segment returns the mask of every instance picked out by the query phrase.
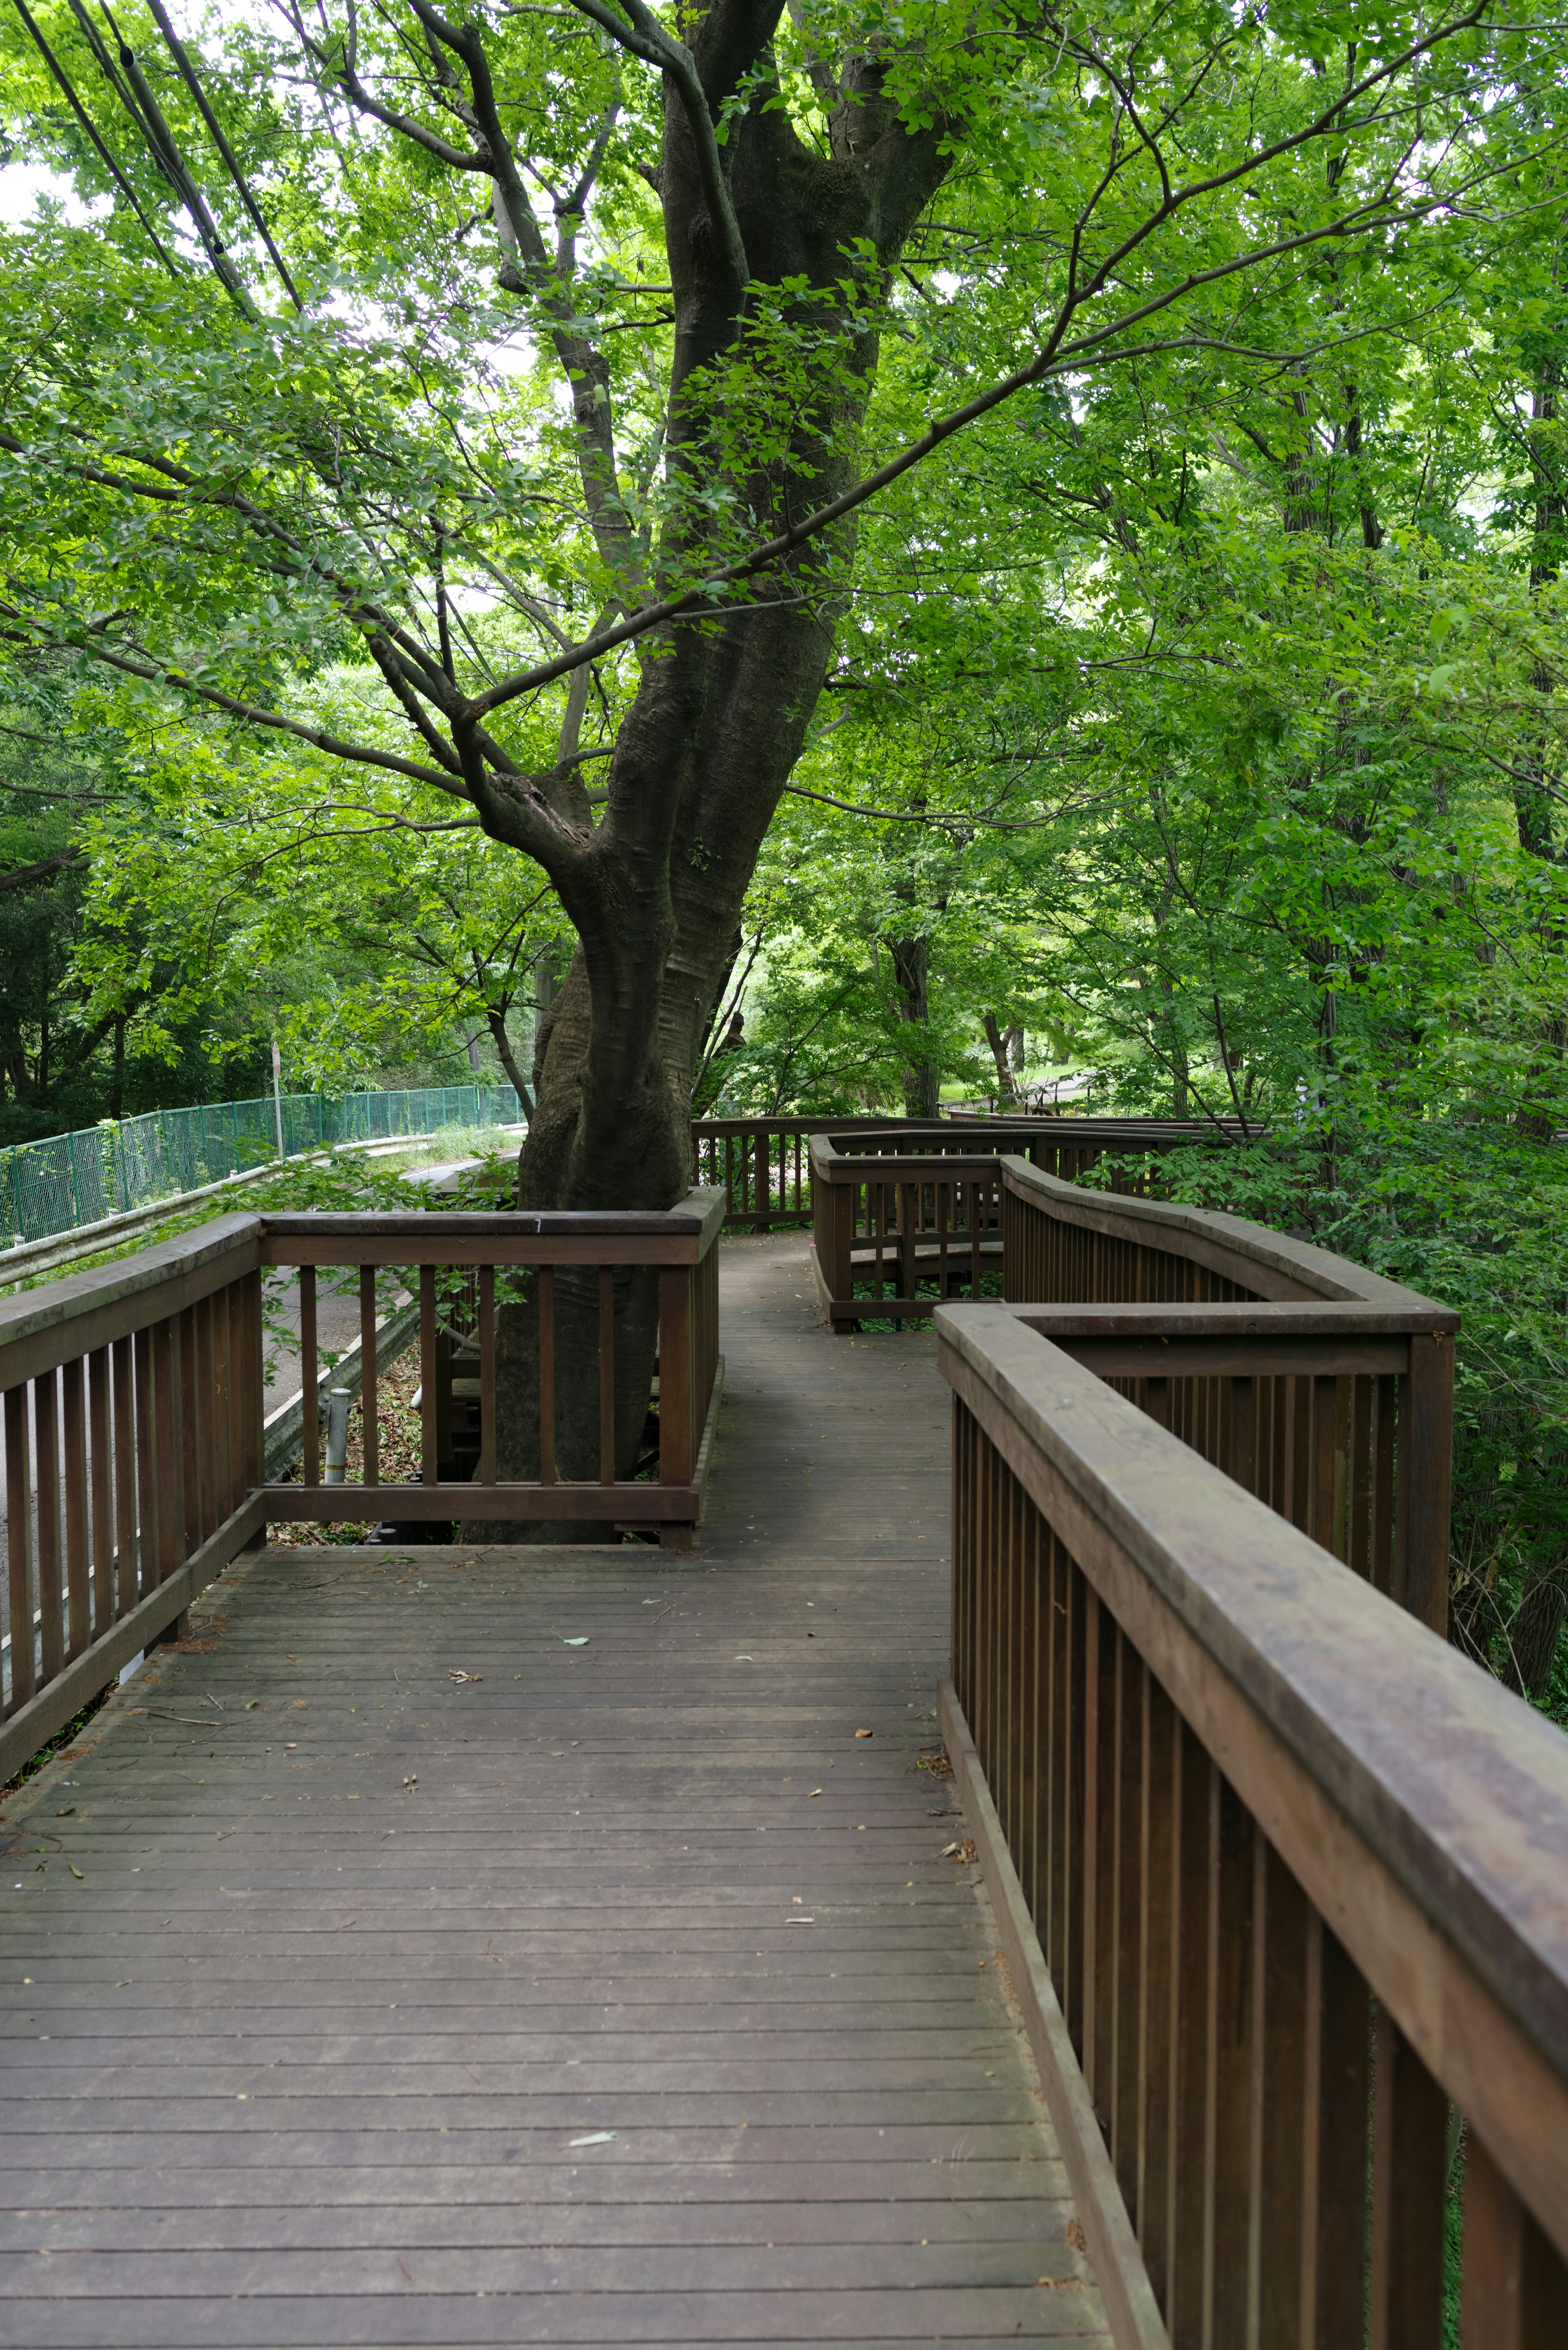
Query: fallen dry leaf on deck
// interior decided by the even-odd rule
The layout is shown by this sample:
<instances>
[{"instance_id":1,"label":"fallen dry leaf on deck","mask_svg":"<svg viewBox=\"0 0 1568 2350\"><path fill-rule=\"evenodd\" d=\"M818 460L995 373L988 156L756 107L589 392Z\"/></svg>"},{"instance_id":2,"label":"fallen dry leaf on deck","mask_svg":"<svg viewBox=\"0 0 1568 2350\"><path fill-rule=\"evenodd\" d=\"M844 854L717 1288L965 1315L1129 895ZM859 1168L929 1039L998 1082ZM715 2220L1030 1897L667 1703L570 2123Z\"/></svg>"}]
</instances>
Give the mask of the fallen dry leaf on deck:
<instances>
[{"instance_id":1,"label":"fallen dry leaf on deck","mask_svg":"<svg viewBox=\"0 0 1568 2350\"><path fill-rule=\"evenodd\" d=\"M856 1731L855 1735L856 1739L871 1739L874 1735L874 1731L870 1729L860 1729Z\"/></svg>"},{"instance_id":2,"label":"fallen dry leaf on deck","mask_svg":"<svg viewBox=\"0 0 1568 2350\"><path fill-rule=\"evenodd\" d=\"M476 1683L482 1681L484 1676L462 1670L453 1670L449 1675L449 1679L454 1683Z\"/></svg>"},{"instance_id":3,"label":"fallen dry leaf on deck","mask_svg":"<svg viewBox=\"0 0 1568 2350\"><path fill-rule=\"evenodd\" d=\"M1082 2254L1087 2255L1088 2248L1086 2235L1079 2220L1075 2217L1068 2220L1065 2232L1067 2241L1071 2248Z\"/></svg>"}]
</instances>

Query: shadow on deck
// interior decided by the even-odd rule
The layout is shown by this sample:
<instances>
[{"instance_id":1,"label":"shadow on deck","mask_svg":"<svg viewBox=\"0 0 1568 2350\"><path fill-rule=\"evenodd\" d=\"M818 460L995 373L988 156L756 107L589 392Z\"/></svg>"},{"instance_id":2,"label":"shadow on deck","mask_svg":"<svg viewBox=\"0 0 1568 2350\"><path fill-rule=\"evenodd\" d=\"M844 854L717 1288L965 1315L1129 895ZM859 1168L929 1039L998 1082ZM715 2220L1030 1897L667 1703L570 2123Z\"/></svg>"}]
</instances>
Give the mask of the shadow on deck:
<instances>
[{"instance_id":1,"label":"shadow on deck","mask_svg":"<svg viewBox=\"0 0 1568 2350\"><path fill-rule=\"evenodd\" d=\"M179 1650L164 1649L5 1810L0 1979L7 2057L0 2342L19 2345L639 2344L887 2344L1109 2338L989 1918L939 1746L935 1683L949 1657L949 1401L929 1333L832 1340L816 1316L805 1238L773 1236L723 1246L724 1406L702 1549L282 1549L234 1564L211 1588Z\"/></svg>"}]
</instances>

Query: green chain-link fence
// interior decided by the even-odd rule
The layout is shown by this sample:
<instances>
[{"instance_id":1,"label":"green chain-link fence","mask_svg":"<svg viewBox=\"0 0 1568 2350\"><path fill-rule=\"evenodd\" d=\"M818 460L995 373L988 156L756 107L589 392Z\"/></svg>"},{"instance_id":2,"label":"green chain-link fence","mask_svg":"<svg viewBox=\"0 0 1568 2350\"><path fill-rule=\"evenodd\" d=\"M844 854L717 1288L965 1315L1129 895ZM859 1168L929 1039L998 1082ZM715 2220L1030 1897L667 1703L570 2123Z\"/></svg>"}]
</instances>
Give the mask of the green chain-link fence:
<instances>
[{"instance_id":1,"label":"green chain-link fence","mask_svg":"<svg viewBox=\"0 0 1568 2350\"><path fill-rule=\"evenodd\" d=\"M479 1128L516 1123L521 1113L514 1087L464 1086L330 1096L313 1094L270 1097L150 1113L0 1151L0 1226L8 1219L10 1242L41 1239L222 1180L278 1157L281 1107L282 1157L307 1153L342 1143L427 1133L455 1126Z\"/></svg>"}]
</instances>

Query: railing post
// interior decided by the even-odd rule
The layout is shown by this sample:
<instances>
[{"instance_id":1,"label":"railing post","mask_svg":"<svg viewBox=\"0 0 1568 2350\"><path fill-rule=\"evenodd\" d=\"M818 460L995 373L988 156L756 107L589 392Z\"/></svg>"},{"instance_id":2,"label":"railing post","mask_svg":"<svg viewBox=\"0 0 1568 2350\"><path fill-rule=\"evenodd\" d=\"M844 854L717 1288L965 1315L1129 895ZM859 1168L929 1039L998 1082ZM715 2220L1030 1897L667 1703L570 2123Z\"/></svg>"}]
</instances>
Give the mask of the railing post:
<instances>
[{"instance_id":1,"label":"railing post","mask_svg":"<svg viewBox=\"0 0 1568 2350\"><path fill-rule=\"evenodd\" d=\"M659 1272L659 1480L661 1486L691 1484L694 1471L695 1437L691 1423L691 1328L690 1270L684 1266L663 1266Z\"/></svg>"},{"instance_id":2,"label":"railing post","mask_svg":"<svg viewBox=\"0 0 1568 2350\"><path fill-rule=\"evenodd\" d=\"M1449 1545L1451 1477L1454 1357L1452 1337L1441 1331L1411 1333L1409 1367L1401 1383L1397 1433L1397 1509L1393 1596L1412 1614L1441 1636L1447 1634L1449 1568Z\"/></svg>"},{"instance_id":3,"label":"railing post","mask_svg":"<svg viewBox=\"0 0 1568 2350\"><path fill-rule=\"evenodd\" d=\"M665 1265L659 1271L659 1482L661 1488L691 1485L694 1479L697 1439L692 1414L692 1333L691 1267ZM694 1547L695 1525L691 1522L660 1521L659 1536L661 1546L681 1548Z\"/></svg>"}]
</instances>

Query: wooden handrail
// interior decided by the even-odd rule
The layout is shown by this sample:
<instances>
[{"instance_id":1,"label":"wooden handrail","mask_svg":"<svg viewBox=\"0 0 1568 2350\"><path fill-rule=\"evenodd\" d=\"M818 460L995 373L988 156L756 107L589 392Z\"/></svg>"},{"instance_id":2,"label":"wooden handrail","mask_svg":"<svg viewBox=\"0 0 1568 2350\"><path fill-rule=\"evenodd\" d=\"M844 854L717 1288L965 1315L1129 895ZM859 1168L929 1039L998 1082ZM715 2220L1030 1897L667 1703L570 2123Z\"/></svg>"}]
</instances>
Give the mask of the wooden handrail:
<instances>
[{"instance_id":1,"label":"wooden handrail","mask_svg":"<svg viewBox=\"0 0 1568 2350\"><path fill-rule=\"evenodd\" d=\"M272 1518L329 1521L576 1520L644 1526L687 1548L700 1517L719 1376L717 1251L726 1196L698 1190L667 1215L627 1212L226 1215L184 1238L0 1302L0 1370L10 1533L0 1705L0 1779L26 1761L141 1648L171 1632L204 1584ZM379 1267L417 1270L425 1475L417 1486L381 1483L372 1440L360 1484L322 1482L317 1273L324 1267L358 1274L364 1424L375 1430ZM497 1274L530 1273L539 1320L539 1477L502 1482L495 1465ZM643 1271L657 1284L659 1358L658 1481L626 1471L616 1452L616 1287ZM286 1270L298 1274L304 1481L266 1483L263 1462L264 1291ZM596 1474L568 1477L556 1466L556 1326L576 1284L595 1292L599 1428ZM467 1481L454 1426L453 1363L466 1344L480 1411L473 1482ZM455 1313L438 1295L441 1269L458 1274L466 1300Z\"/></svg>"},{"instance_id":2,"label":"wooden handrail","mask_svg":"<svg viewBox=\"0 0 1568 2350\"><path fill-rule=\"evenodd\" d=\"M722 1184L729 1199L725 1220L732 1226L763 1232L812 1220L809 1138L826 1128L848 1153L877 1156L890 1149L929 1156L961 1152L981 1143L989 1153L1006 1147L1050 1156L1058 1166L1077 1173L1108 1153L1159 1151L1187 1144L1209 1144L1236 1138L1231 1128L1199 1122L1032 1116L961 1120L956 1115L928 1121L870 1116L825 1121L818 1116L713 1118L691 1122L693 1181Z\"/></svg>"},{"instance_id":3,"label":"wooden handrail","mask_svg":"<svg viewBox=\"0 0 1568 2350\"><path fill-rule=\"evenodd\" d=\"M1366 2294L1374 2344L1438 2340L1444 2288L1449 2100L1469 2126L1464 2344L1537 2350L1560 2343L1568 2292L1568 1746L1562 1733L1002 1306L938 1306L939 1358L956 1397L954 1638L946 1723L1046 2074L1121 2345L1198 2341L1205 2297L1273 2312L1258 2342L1360 2343Z\"/></svg>"},{"instance_id":4,"label":"wooden handrail","mask_svg":"<svg viewBox=\"0 0 1568 2350\"><path fill-rule=\"evenodd\" d=\"M1241 1218L1066 1181L1013 1154L865 1158L820 1135L811 1141L815 1233L813 1265L821 1307L836 1331L871 1318L927 1317L939 1301L998 1286L1014 1315L1096 1373L1438 1632L1447 1627L1455 1313L1350 1262Z\"/></svg>"}]
</instances>

